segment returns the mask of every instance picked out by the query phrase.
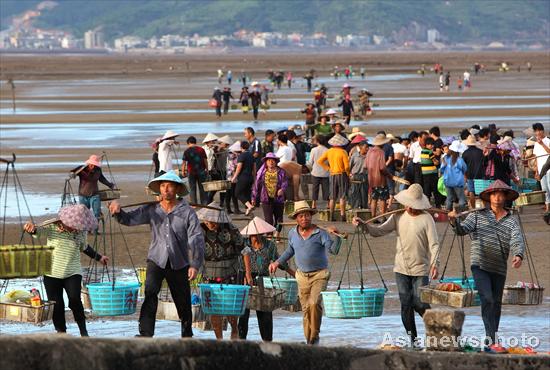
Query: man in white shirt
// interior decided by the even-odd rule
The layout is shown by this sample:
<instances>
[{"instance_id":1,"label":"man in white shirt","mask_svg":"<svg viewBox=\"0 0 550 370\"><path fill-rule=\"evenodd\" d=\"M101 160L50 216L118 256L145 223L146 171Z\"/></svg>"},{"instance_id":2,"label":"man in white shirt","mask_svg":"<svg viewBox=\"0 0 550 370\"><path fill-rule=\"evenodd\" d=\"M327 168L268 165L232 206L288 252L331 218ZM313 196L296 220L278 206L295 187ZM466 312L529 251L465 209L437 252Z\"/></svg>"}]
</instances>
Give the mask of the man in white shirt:
<instances>
[{"instance_id":1,"label":"man in white shirt","mask_svg":"<svg viewBox=\"0 0 550 370\"><path fill-rule=\"evenodd\" d=\"M162 138L158 149L159 169L159 173L161 174L169 172L173 170L173 161L175 157L175 145L179 144L174 139L179 135L170 130L168 130Z\"/></svg>"},{"instance_id":2,"label":"man in white shirt","mask_svg":"<svg viewBox=\"0 0 550 370\"><path fill-rule=\"evenodd\" d=\"M536 140L533 150L533 154L536 158L537 168L536 178L540 181L542 190L546 192L545 199L545 211L550 213L550 171L548 172L541 178L540 174L544 165L548 159L550 155L550 138L546 137L544 127L541 123L535 123L532 127L534 131Z\"/></svg>"},{"instance_id":3,"label":"man in white shirt","mask_svg":"<svg viewBox=\"0 0 550 370\"><path fill-rule=\"evenodd\" d=\"M412 162L414 177L413 182L422 185L422 178L421 163L420 165L421 159L421 153L426 139L430 135L425 131L420 132L418 140L412 143L410 147L409 158Z\"/></svg>"},{"instance_id":4,"label":"man in white shirt","mask_svg":"<svg viewBox=\"0 0 550 370\"><path fill-rule=\"evenodd\" d=\"M279 134L278 139L278 149L276 153L276 157L280 158L279 164L287 162L294 161L295 157L294 150L288 145L290 142L286 134Z\"/></svg>"}]
</instances>

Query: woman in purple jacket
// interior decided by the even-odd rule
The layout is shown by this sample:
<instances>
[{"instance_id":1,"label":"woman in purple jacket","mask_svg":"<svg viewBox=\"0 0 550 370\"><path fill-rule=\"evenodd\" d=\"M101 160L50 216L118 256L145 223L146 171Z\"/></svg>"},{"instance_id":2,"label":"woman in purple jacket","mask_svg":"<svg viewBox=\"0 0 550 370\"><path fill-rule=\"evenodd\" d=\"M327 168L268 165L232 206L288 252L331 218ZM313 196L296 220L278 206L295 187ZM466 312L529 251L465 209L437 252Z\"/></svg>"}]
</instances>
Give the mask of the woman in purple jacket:
<instances>
[{"instance_id":1,"label":"woman in purple jacket","mask_svg":"<svg viewBox=\"0 0 550 370\"><path fill-rule=\"evenodd\" d=\"M283 215L285 198L284 194L288 184L288 180L285 171L277 166L279 159L274 153L269 153L262 159L263 163L257 173L255 182L252 191L252 205L260 203L264 214L265 221L277 228L277 225L283 221Z\"/></svg>"}]
</instances>

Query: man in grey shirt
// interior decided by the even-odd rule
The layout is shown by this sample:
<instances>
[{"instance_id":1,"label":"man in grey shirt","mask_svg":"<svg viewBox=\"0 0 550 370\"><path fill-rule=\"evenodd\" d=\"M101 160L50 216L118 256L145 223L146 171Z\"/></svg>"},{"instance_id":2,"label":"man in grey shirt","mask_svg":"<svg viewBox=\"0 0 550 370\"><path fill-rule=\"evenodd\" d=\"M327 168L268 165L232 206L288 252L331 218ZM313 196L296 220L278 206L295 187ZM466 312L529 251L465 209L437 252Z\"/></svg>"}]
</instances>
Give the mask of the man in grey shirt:
<instances>
[{"instance_id":1,"label":"man in grey shirt","mask_svg":"<svg viewBox=\"0 0 550 370\"><path fill-rule=\"evenodd\" d=\"M130 226L149 224L151 228L151 242L147 258L147 268L145 286L145 298L141 309L139 321L139 337L152 337L154 332L159 291L163 280L166 279L182 325L182 337L193 337L192 326L191 298L189 281L195 278L204 258L205 243L200 223L195 212L185 200L178 200L176 195L182 195L185 185L173 170L152 180L148 185L151 190L160 194L161 202L142 206L129 212L122 211L119 203L115 201L109 204L109 210L119 223Z\"/></svg>"}]
</instances>

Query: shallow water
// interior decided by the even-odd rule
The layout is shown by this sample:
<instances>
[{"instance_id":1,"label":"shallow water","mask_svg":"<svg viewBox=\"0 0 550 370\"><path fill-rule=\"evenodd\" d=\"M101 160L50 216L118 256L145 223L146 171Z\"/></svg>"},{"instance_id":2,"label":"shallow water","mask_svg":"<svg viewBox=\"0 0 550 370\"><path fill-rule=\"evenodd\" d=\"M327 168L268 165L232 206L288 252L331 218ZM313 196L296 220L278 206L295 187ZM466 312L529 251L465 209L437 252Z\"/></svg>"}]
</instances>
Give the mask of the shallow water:
<instances>
[{"instance_id":1,"label":"shallow water","mask_svg":"<svg viewBox=\"0 0 550 370\"><path fill-rule=\"evenodd\" d=\"M196 114L200 113L211 114L215 113L213 109L173 109L169 108L157 109L108 109L86 110L73 110L65 109L45 110L42 108L18 108L15 113L11 108L0 108L0 115L7 117L15 115L55 115L78 114L92 115L99 114L110 114L114 115L123 114ZM375 107L373 111L436 111L459 110L482 110L497 109L501 110L516 109L531 109L550 108L550 104L544 103L539 104L485 104L473 105L469 104L445 105L405 105L383 106ZM266 112L295 112L299 115L299 109L295 108L271 108ZM231 112L239 113L238 109Z\"/></svg>"}]
</instances>

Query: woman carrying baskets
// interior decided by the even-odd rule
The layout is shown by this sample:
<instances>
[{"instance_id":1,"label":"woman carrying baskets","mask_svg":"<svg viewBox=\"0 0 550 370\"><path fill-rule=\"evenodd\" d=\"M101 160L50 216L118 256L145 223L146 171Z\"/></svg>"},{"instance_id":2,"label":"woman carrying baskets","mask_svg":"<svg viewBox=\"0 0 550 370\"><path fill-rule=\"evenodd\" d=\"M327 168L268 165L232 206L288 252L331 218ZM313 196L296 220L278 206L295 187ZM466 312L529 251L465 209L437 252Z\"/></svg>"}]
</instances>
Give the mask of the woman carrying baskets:
<instances>
[{"instance_id":1,"label":"woman carrying baskets","mask_svg":"<svg viewBox=\"0 0 550 370\"><path fill-rule=\"evenodd\" d=\"M265 221L277 228L277 225L283 221L283 215L285 198L285 194L288 184L287 176L285 171L277 166L279 159L274 153L268 153L262 160L263 164L258 171L255 182L252 189L252 204L254 207L259 199L263 212Z\"/></svg>"},{"instance_id":2,"label":"woman carrying baskets","mask_svg":"<svg viewBox=\"0 0 550 370\"><path fill-rule=\"evenodd\" d=\"M63 289L67 294L69 301L69 307L73 312L74 318L79 328L81 336L88 336L83 305L81 299L82 270L80 259L81 252L105 265L108 263L108 257L102 256L86 243L86 231L92 231L97 229L97 220L89 209L82 203L61 208L56 219L40 228L29 222L25 224L24 230L36 237L43 235L47 236L47 246L53 247L51 273L43 278L48 299L55 302L53 316L53 323L57 333L65 333L67 328L65 318L65 306L63 296Z\"/></svg>"},{"instance_id":3,"label":"woman carrying baskets","mask_svg":"<svg viewBox=\"0 0 550 370\"><path fill-rule=\"evenodd\" d=\"M244 276L244 283L252 286L256 278L262 278L269 275L269 264L279 258L276 246L274 242L265 238L266 234L272 233L276 230L272 225L257 217L254 218L240 233L246 238L245 247L242 251L242 262L240 265L240 271ZM273 325L273 319L272 312L264 311L256 311L256 315L261 336L263 341L272 341ZM250 310L247 308L244 313L239 319L238 326L240 339L246 339L248 331L248 325ZM290 275L294 276L294 271L285 264L277 266L283 270L287 271Z\"/></svg>"},{"instance_id":4,"label":"woman carrying baskets","mask_svg":"<svg viewBox=\"0 0 550 370\"><path fill-rule=\"evenodd\" d=\"M243 239L238 230L232 223L228 214L215 202L208 204L207 208L202 208L196 213L199 219L205 236L205 274L203 278L207 283L224 284L233 284L237 283L237 265L238 259L243 247ZM217 339L219 340L223 339L222 325L223 321L223 316L215 315L211 315L210 320ZM226 316L231 326L231 339L238 339L237 316Z\"/></svg>"},{"instance_id":5,"label":"woman carrying baskets","mask_svg":"<svg viewBox=\"0 0 550 370\"><path fill-rule=\"evenodd\" d=\"M100 218L101 210L101 201L98 188L98 182L100 182L111 189L114 189L115 185L107 180L102 173L101 164L101 157L96 155L91 155L87 161L86 161L84 166L79 166L71 171L71 177L74 178L78 176L80 180L78 193L79 195L79 203L84 205L93 211L94 216L98 219Z\"/></svg>"},{"instance_id":6,"label":"woman carrying baskets","mask_svg":"<svg viewBox=\"0 0 550 370\"><path fill-rule=\"evenodd\" d=\"M447 215L457 235L472 234L472 242L470 255L473 278L481 300L481 313L485 329L488 344L496 345L496 335L498 331L501 313L501 305L507 271L507 260L511 251L513 257L511 264L514 269L521 266L525 251L525 246L520 226L509 210L505 208L505 202L510 202L518 198L519 194L502 181L497 180L479 195L482 200L490 203L490 207L481 211L471 213L463 220L459 219L457 214L454 210Z\"/></svg>"}]
</instances>

